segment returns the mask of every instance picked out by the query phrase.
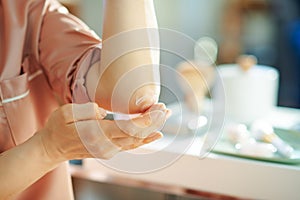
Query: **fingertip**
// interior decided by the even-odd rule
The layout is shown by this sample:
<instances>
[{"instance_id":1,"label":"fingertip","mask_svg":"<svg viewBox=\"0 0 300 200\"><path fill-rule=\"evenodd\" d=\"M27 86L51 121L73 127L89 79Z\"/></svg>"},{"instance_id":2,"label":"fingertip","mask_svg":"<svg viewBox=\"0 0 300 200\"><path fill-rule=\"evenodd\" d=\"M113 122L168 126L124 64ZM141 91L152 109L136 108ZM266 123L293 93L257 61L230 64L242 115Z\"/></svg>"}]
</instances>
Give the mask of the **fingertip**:
<instances>
[{"instance_id":1,"label":"fingertip","mask_svg":"<svg viewBox=\"0 0 300 200\"><path fill-rule=\"evenodd\" d=\"M97 108L97 114L96 112L97 116L97 119L101 119L105 118L107 114L106 110L100 107Z\"/></svg>"},{"instance_id":2,"label":"fingertip","mask_svg":"<svg viewBox=\"0 0 300 200\"><path fill-rule=\"evenodd\" d=\"M103 119L106 115L106 110L102 109L104 108L99 107L97 103L93 102L90 102L86 104L88 105L92 105L96 116L95 115L96 119Z\"/></svg>"},{"instance_id":3,"label":"fingertip","mask_svg":"<svg viewBox=\"0 0 300 200\"><path fill-rule=\"evenodd\" d=\"M160 139L164 136L163 135L161 132L157 132L157 134L153 136L153 141L156 140Z\"/></svg>"},{"instance_id":4,"label":"fingertip","mask_svg":"<svg viewBox=\"0 0 300 200\"><path fill-rule=\"evenodd\" d=\"M163 133L161 132L157 132L158 137L157 135L158 139L159 139L163 137Z\"/></svg>"},{"instance_id":5,"label":"fingertip","mask_svg":"<svg viewBox=\"0 0 300 200\"><path fill-rule=\"evenodd\" d=\"M162 138L163 136L164 135L160 132L157 132L153 133L148 137L143 140L143 143L146 144L150 143L154 141Z\"/></svg>"},{"instance_id":6,"label":"fingertip","mask_svg":"<svg viewBox=\"0 0 300 200\"><path fill-rule=\"evenodd\" d=\"M166 111L166 117L168 120L169 116L170 118L172 114L172 110L168 109Z\"/></svg>"}]
</instances>

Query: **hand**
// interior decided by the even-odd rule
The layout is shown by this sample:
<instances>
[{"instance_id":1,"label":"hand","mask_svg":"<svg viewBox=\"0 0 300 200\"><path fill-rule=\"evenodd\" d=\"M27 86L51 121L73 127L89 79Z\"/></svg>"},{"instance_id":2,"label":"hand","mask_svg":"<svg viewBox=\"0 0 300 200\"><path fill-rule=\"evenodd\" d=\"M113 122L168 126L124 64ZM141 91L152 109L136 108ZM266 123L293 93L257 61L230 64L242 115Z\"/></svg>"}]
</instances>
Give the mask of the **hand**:
<instances>
[{"instance_id":1,"label":"hand","mask_svg":"<svg viewBox=\"0 0 300 200\"><path fill-rule=\"evenodd\" d=\"M165 105L162 103L158 103L153 105L147 110L147 111L139 116L134 118L130 120L116 120L115 122L118 127L124 132L134 137L143 138L144 138L148 137L151 133L161 129L163 126L166 120L170 115L171 111L167 109Z\"/></svg>"},{"instance_id":2,"label":"hand","mask_svg":"<svg viewBox=\"0 0 300 200\"><path fill-rule=\"evenodd\" d=\"M149 143L162 137L162 135L158 130L163 124L166 119L169 112L162 104L152 106L147 112L136 118L129 120L112 121L103 119L106 115L105 111L94 103L89 103L85 104L68 104L61 107L54 112L50 117L44 129L40 131L43 144L50 160L57 162L72 159L79 159L91 157L94 157L106 159L110 158L120 151L133 149L145 144ZM159 119L152 120L154 116L160 116Z\"/></svg>"}]
</instances>

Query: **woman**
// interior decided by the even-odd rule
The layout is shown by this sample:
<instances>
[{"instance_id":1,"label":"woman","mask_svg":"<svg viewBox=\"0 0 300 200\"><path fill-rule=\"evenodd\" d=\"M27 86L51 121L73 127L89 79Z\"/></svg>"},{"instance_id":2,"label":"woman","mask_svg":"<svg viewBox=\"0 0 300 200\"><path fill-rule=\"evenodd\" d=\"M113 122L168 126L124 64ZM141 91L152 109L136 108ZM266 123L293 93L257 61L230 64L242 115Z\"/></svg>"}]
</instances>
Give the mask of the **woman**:
<instances>
[{"instance_id":1,"label":"woman","mask_svg":"<svg viewBox=\"0 0 300 200\"><path fill-rule=\"evenodd\" d=\"M157 98L159 94L159 87L157 83L158 71L155 66L158 62L158 52L150 48L156 39L156 33L148 30L157 28L154 9L152 0L104 0L104 15L103 42L82 22L68 13L66 9L55 0L0 0L0 93L1 97L0 116L0 192L0 199L73 199L70 178L67 169L66 161L70 159L79 159L91 157L110 158L118 152L124 150L132 149L155 140L162 136L158 130L164 122L169 112L163 104L157 104ZM137 117L131 120L110 121L104 119L107 112L103 109L126 113L142 113ZM133 30L139 30L138 34L143 44L141 49L137 48L139 43L135 44L134 51L126 46L131 45L131 39L137 33ZM138 72L140 66L144 66L143 73ZM114 54L120 49L124 49L122 53Z\"/></svg>"}]
</instances>

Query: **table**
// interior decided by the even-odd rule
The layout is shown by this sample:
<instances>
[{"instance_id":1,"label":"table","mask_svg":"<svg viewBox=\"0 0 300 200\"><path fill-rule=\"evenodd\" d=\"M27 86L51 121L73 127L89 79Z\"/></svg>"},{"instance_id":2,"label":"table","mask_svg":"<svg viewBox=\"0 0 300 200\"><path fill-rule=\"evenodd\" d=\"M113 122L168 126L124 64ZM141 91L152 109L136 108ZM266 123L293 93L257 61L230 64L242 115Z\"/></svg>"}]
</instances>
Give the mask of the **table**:
<instances>
[{"instance_id":1,"label":"table","mask_svg":"<svg viewBox=\"0 0 300 200\"><path fill-rule=\"evenodd\" d=\"M134 187L144 187L159 191L164 191L176 194L195 194L201 196L232 199L238 198L245 199L300 199L300 165L287 165L240 158L212 153L203 158L199 158L199 153L201 146L199 143L202 139L201 137L196 137L191 145L184 154L181 155L175 150L160 150L159 159L168 159L173 156L180 155L175 161L167 166L153 172L136 174L120 172L104 165L96 159L84 159L82 168L74 167L71 170L73 176L87 179L95 181L115 183L121 185L130 185ZM279 120L278 116L287 120L290 124L286 123L281 124L289 128L293 119L295 121L300 119L300 112L294 109L278 108L271 114L273 121ZM134 151L135 154L152 152L169 141L171 137L166 136L165 138L153 146L148 146ZM127 158L125 154L121 154L118 156ZM142 163L134 163L138 166Z\"/></svg>"}]
</instances>

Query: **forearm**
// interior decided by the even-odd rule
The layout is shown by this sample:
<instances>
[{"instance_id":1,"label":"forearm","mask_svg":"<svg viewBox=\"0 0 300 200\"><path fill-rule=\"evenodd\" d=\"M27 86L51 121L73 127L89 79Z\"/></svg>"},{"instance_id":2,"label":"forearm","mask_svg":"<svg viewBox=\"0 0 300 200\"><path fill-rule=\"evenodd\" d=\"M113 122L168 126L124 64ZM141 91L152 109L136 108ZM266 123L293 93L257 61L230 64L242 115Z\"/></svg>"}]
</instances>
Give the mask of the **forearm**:
<instances>
[{"instance_id":1,"label":"forearm","mask_svg":"<svg viewBox=\"0 0 300 200\"><path fill-rule=\"evenodd\" d=\"M143 111L146 107L150 107L157 100L159 93L159 71L158 67L159 63L159 41L156 18L154 9L153 0L105 0L104 5L103 46L101 57L101 62L91 70L95 76L94 81L87 80L88 87L98 82L96 92L88 92L94 94L96 102L101 106L111 110L134 113ZM113 97L119 100L118 105L113 105ZM140 105L136 105L140 98L143 100ZM119 91L127 92L127 98ZM125 85L125 89L119 89ZM125 106L129 110L124 110ZM142 98L146 95L148 97Z\"/></svg>"},{"instance_id":2,"label":"forearm","mask_svg":"<svg viewBox=\"0 0 300 200\"><path fill-rule=\"evenodd\" d=\"M51 170L57 166L58 162L56 163L48 159L47 154L40 139L40 135L37 134L24 143L1 154L0 155L0 199L10 199L25 189L41 177Z\"/></svg>"},{"instance_id":3,"label":"forearm","mask_svg":"<svg viewBox=\"0 0 300 200\"><path fill-rule=\"evenodd\" d=\"M103 159L109 159L117 153L123 150L133 149L158 139L162 136L159 131L168 116L169 112L163 104L157 104L152 106L147 112L131 121L118 121L102 120L106 115L105 111L94 103L89 103L85 104L68 104L60 107L52 113L43 129L42 129L27 141L1 154L0 155L0 199L11 199L21 192L52 169L56 168L60 163L67 160L88 158L95 157Z\"/></svg>"}]
</instances>

